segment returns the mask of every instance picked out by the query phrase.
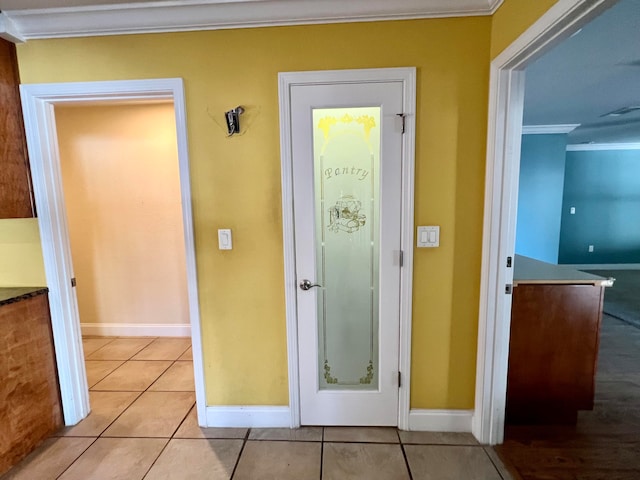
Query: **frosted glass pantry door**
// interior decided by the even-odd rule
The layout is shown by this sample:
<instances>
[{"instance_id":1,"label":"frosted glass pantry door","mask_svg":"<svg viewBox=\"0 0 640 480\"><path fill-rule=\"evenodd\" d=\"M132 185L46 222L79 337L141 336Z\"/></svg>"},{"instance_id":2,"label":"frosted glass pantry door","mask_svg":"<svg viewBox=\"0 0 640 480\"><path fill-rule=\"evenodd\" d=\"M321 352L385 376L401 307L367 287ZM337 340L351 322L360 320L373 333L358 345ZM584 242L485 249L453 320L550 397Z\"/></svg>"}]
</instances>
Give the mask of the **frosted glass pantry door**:
<instances>
[{"instance_id":1,"label":"frosted glass pantry door","mask_svg":"<svg viewBox=\"0 0 640 480\"><path fill-rule=\"evenodd\" d=\"M379 236L380 106L374 107L312 108L314 181L316 282L323 285L317 293L318 347L318 381L320 390L378 390L379 327L378 308L379 290Z\"/></svg>"},{"instance_id":2,"label":"frosted glass pantry door","mask_svg":"<svg viewBox=\"0 0 640 480\"><path fill-rule=\"evenodd\" d=\"M293 86L291 91L295 237L298 290L298 330L301 412L301 424L342 425L397 425L398 407L398 359L400 268L399 258L400 240L402 157L402 120L397 114L402 112L403 84L399 82Z\"/></svg>"}]
</instances>

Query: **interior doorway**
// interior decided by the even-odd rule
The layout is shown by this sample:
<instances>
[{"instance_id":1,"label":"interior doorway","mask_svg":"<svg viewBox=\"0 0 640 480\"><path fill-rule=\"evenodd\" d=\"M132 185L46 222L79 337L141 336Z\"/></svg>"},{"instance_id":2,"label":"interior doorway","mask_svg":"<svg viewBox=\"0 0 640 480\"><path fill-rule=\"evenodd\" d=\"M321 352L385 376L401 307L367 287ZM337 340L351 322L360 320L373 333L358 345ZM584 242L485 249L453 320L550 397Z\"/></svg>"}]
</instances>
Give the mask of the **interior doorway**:
<instances>
[{"instance_id":1,"label":"interior doorway","mask_svg":"<svg viewBox=\"0 0 640 480\"><path fill-rule=\"evenodd\" d=\"M39 206L39 222L50 302L53 331L65 424L74 425L88 414L89 408L86 375L81 345L81 332L75 290L75 284L60 162L60 150L56 133L55 108L60 106L83 105L100 105L136 102L172 102L174 107L178 160L188 304L188 315L191 329L197 412L199 423L205 425L205 396L195 260L183 84L181 79L29 85L21 85L28 146L36 200Z\"/></svg>"},{"instance_id":2,"label":"interior doorway","mask_svg":"<svg viewBox=\"0 0 640 480\"><path fill-rule=\"evenodd\" d=\"M75 106L56 106L55 112L66 212L82 335L103 336L190 336L184 238L183 233L174 107L172 102L156 102Z\"/></svg>"},{"instance_id":3,"label":"interior doorway","mask_svg":"<svg viewBox=\"0 0 640 480\"><path fill-rule=\"evenodd\" d=\"M532 26L492 61L490 71L489 116L483 245L475 407L472 430L478 440L491 445L502 443L504 434L507 376L511 313L511 286L513 282L512 260L515 255L515 236L520 154L524 100L524 69L539 56L570 35L615 3L615 0L565 0L556 3Z\"/></svg>"}]
</instances>

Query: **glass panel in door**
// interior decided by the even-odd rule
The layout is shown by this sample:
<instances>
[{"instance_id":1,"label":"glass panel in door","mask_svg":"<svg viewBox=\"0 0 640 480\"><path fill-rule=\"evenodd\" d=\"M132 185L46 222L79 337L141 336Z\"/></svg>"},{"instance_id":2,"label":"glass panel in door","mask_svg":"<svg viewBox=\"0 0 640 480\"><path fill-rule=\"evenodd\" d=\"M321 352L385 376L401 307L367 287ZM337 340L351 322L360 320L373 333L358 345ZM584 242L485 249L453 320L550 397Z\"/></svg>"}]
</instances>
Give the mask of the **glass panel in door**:
<instances>
[{"instance_id":1,"label":"glass panel in door","mask_svg":"<svg viewBox=\"0 0 640 480\"><path fill-rule=\"evenodd\" d=\"M380 230L379 187L380 137L381 107L352 107L348 108L313 108L313 143L314 157L316 256L318 283L323 286L317 294L318 342L318 377L320 390L377 390L379 386L378 358L379 334L379 238Z\"/></svg>"}]
</instances>

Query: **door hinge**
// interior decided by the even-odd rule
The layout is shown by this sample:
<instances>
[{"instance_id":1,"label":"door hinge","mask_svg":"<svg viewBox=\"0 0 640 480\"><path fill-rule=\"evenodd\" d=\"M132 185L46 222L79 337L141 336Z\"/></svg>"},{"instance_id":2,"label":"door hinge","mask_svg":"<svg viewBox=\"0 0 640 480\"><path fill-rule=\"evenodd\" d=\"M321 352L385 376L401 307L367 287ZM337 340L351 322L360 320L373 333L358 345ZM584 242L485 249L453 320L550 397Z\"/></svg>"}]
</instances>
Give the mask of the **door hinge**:
<instances>
[{"instance_id":1,"label":"door hinge","mask_svg":"<svg viewBox=\"0 0 640 480\"><path fill-rule=\"evenodd\" d=\"M400 114L396 114L396 116L400 117L402 122L402 128L401 133L404 134L405 132L405 122L406 114L402 113L398 113Z\"/></svg>"},{"instance_id":2,"label":"door hinge","mask_svg":"<svg viewBox=\"0 0 640 480\"><path fill-rule=\"evenodd\" d=\"M506 264L507 268L511 268L512 266L512 258L513 257L509 256L508 255Z\"/></svg>"},{"instance_id":3,"label":"door hinge","mask_svg":"<svg viewBox=\"0 0 640 480\"><path fill-rule=\"evenodd\" d=\"M72 278L71 279L71 285L72 287L76 287L76 278L74 277Z\"/></svg>"},{"instance_id":4,"label":"door hinge","mask_svg":"<svg viewBox=\"0 0 640 480\"><path fill-rule=\"evenodd\" d=\"M505 293L508 294L512 294L512 288L513 288L512 284L506 284L505 289Z\"/></svg>"},{"instance_id":5,"label":"door hinge","mask_svg":"<svg viewBox=\"0 0 640 480\"><path fill-rule=\"evenodd\" d=\"M399 370L398 375L398 387L399 389L402 385L402 380L401 373Z\"/></svg>"},{"instance_id":6,"label":"door hinge","mask_svg":"<svg viewBox=\"0 0 640 480\"><path fill-rule=\"evenodd\" d=\"M404 253L401 249L399 252L399 263L400 267L403 267L404 263Z\"/></svg>"}]
</instances>

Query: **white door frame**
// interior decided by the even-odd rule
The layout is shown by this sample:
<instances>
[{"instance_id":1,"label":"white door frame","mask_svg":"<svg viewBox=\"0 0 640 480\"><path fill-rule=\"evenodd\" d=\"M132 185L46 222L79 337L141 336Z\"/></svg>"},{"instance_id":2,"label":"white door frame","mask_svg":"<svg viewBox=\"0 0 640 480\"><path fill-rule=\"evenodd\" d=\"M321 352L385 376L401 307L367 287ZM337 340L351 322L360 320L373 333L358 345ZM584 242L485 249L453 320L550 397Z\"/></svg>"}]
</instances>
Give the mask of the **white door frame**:
<instances>
[{"instance_id":1,"label":"white door frame","mask_svg":"<svg viewBox=\"0 0 640 480\"><path fill-rule=\"evenodd\" d=\"M523 109L524 105L524 67L613 4L617 0L559 0L533 25L491 62L490 73L489 111L486 170L483 242L475 403L475 410L472 422L472 432L481 443L492 444L502 443L504 434L508 358L511 312L511 296L505 293L505 285L512 283L514 269L506 267L507 257L513 257L515 252L515 235Z\"/></svg>"},{"instance_id":2,"label":"white door frame","mask_svg":"<svg viewBox=\"0 0 640 480\"><path fill-rule=\"evenodd\" d=\"M22 104L31 170L39 224L51 313L51 318L65 425L74 425L89 414L89 398L83 354L80 325L75 293L71 285L73 274L70 244L62 182L54 106L63 105L165 100L174 102L186 260L188 297L195 378L196 401L199 424L205 425L205 391L193 225L184 92L182 78L144 80L20 85Z\"/></svg>"},{"instance_id":3,"label":"white door frame","mask_svg":"<svg viewBox=\"0 0 640 480\"><path fill-rule=\"evenodd\" d=\"M291 134L291 106L290 95L291 87L303 85L358 83L371 83L397 81L404 83L404 109L405 119L405 133L403 140L402 165L402 192L401 247L404 253L404 265L401 272L400 315L400 353L399 364L403 379L399 394L398 428L409 430L411 337L414 211L414 184L416 77L416 69L412 67L402 68L293 72L279 73L280 129L284 254L286 316L288 357L289 403L292 429L300 426L299 372L298 364L297 291L295 260L292 153Z\"/></svg>"}]
</instances>

